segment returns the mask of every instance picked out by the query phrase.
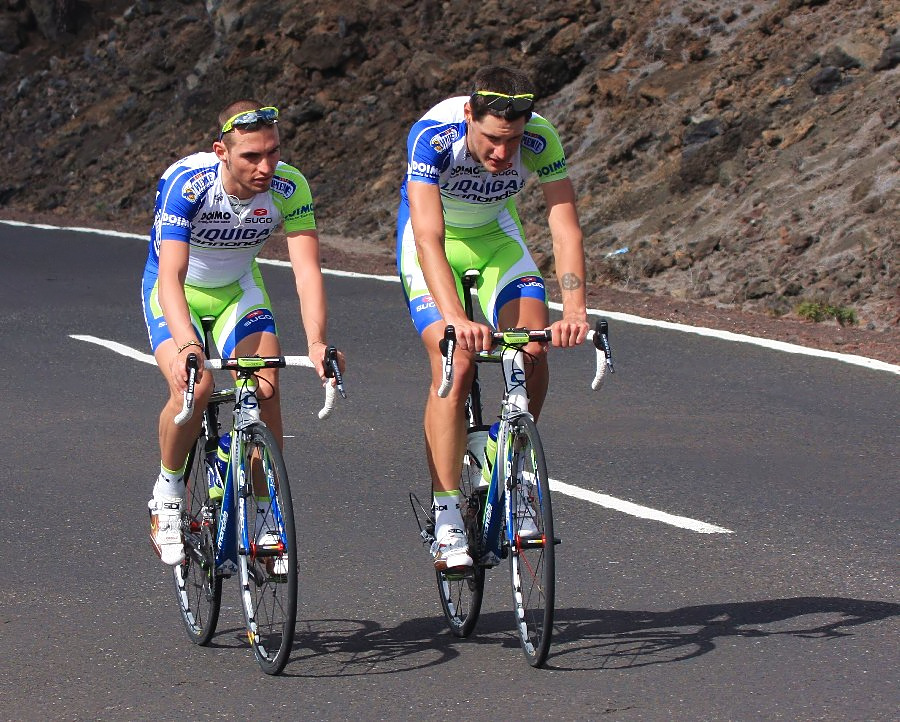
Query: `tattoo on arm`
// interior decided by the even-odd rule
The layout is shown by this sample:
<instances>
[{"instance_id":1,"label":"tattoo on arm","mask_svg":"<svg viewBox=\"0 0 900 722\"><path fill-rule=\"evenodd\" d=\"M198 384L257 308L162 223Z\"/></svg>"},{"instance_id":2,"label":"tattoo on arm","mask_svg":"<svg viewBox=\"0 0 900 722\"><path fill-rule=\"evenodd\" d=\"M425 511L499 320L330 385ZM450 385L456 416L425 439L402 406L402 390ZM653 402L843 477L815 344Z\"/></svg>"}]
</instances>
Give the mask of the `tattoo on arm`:
<instances>
[{"instance_id":1,"label":"tattoo on arm","mask_svg":"<svg viewBox=\"0 0 900 722\"><path fill-rule=\"evenodd\" d=\"M561 290L576 290L582 286L582 281L575 273L565 273L560 280Z\"/></svg>"}]
</instances>

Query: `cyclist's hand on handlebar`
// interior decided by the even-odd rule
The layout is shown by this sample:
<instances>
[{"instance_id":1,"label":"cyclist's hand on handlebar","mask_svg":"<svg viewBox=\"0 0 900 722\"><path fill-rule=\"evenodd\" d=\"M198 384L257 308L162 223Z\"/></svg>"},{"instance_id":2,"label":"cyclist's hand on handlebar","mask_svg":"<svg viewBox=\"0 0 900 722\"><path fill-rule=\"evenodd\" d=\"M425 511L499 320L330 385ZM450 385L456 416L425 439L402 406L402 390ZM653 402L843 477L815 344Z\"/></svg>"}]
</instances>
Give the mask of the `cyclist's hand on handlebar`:
<instances>
[{"instance_id":1,"label":"cyclist's hand on handlebar","mask_svg":"<svg viewBox=\"0 0 900 722\"><path fill-rule=\"evenodd\" d=\"M315 366L316 371L323 383L330 381L331 385L336 385L336 379L331 375L327 373L325 359L329 346L321 342L315 342L309 349L309 356ZM343 375L345 368L345 357L343 352L337 350L337 358L340 371Z\"/></svg>"},{"instance_id":2,"label":"cyclist's hand on handlebar","mask_svg":"<svg viewBox=\"0 0 900 722\"><path fill-rule=\"evenodd\" d=\"M552 345L558 347L571 347L582 344L587 336L589 329L589 325L586 318L570 317L566 317L553 323L549 327L552 334Z\"/></svg>"},{"instance_id":3,"label":"cyclist's hand on handlebar","mask_svg":"<svg viewBox=\"0 0 900 722\"><path fill-rule=\"evenodd\" d=\"M189 355L193 353L198 358L198 366L195 379L195 383L201 380L204 370L204 363L206 359L201 348L195 345L189 345L180 352L175 354L170 365L170 376L171 382L177 392L183 393L187 390L188 376L187 360Z\"/></svg>"},{"instance_id":4,"label":"cyclist's hand on handlebar","mask_svg":"<svg viewBox=\"0 0 900 722\"><path fill-rule=\"evenodd\" d=\"M473 352L486 351L490 350L492 346L492 329L488 326L464 318L460 320L448 321L455 329L456 340L457 346L461 349Z\"/></svg>"}]
</instances>

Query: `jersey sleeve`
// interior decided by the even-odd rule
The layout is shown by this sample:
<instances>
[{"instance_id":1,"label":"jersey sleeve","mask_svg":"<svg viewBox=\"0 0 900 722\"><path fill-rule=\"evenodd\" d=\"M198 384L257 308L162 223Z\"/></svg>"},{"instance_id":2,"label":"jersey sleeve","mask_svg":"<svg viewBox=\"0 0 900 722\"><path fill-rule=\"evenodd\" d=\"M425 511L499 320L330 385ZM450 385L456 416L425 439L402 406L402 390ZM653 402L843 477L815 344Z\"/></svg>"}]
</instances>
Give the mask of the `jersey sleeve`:
<instances>
[{"instance_id":1,"label":"jersey sleeve","mask_svg":"<svg viewBox=\"0 0 900 722\"><path fill-rule=\"evenodd\" d=\"M157 214L155 220L155 237L159 240L177 240L189 243L191 231L191 220L194 216L205 192L210 188L216 177L210 169L199 169L188 166L176 166L169 169L160 180L157 187Z\"/></svg>"},{"instance_id":2,"label":"jersey sleeve","mask_svg":"<svg viewBox=\"0 0 900 722\"><path fill-rule=\"evenodd\" d=\"M308 181L298 169L285 163L280 163L271 184L270 193L283 218L285 234L301 231L316 230L314 211L314 204L310 187Z\"/></svg>"},{"instance_id":3,"label":"jersey sleeve","mask_svg":"<svg viewBox=\"0 0 900 722\"><path fill-rule=\"evenodd\" d=\"M563 179L568 177L565 154L556 129L548 120L539 116L533 116L526 126L521 145L522 151L522 161L527 169L538 176L540 182L544 183Z\"/></svg>"},{"instance_id":4,"label":"jersey sleeve","mask_svg":"<svg viewBox=\"0 0 900 722\"><path fill-rule=\"evenodd\" d=\"M406 178L407 182L414 181L435 185L439 184L440 171L449 154L454 141L460 138L460 131L457 124L448 124L426 119L417 122L413 125L407 140L407 155L408 161Z\"/></svg>"}]
</instances>

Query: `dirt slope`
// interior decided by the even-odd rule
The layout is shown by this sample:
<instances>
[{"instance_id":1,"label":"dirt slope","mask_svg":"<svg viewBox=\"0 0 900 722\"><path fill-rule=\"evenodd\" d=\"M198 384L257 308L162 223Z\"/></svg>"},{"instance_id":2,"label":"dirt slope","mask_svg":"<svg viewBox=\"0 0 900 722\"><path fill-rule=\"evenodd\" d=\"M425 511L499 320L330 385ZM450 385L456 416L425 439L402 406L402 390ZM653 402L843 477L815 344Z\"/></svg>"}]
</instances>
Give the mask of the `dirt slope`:
<instances>
[{"instance_id":1,"label":"dirt slope","mask_svg":"<svg viewBox=\"0 0 900 722\"><path fill-rule=\"evenodd\" d=\"M799 341L812 324L800 321L796 310L804 301L857 317L858 325L847 329L827 320L805 335L843 339L836 345L898 358L900 238L898 231L900 5L874 0L772 0L742 3L655 1L441 2L437 0L319 2L227 0L89 3L70 0L8 0L0 12L0 91L6 111L0 216L147 230L156 177L171 161L211 142L217 110L233 97L251 95L281 107L284 157L304 170L314 189L320 226L329 240L325 258L390 271L397 188L403 172L406 128L426 107L448 95L465 92L474 69L492 61L521 66L533 75L540 93L539 109L559 127L580 199L594 299L608 298L621 309L657 306L657 314L726 318L741 331L774 324ZM529 237L546 272L553 274L539 191L532 186L520 203Z\"/></svg>"}]
</instances>

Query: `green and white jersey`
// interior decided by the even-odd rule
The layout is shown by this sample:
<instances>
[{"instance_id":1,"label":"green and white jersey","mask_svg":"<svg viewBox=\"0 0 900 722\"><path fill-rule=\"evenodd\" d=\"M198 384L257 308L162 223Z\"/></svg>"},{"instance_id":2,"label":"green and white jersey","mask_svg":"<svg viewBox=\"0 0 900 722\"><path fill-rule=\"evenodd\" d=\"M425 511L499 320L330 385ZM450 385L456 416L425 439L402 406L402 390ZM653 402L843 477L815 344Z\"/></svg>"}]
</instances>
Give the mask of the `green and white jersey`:
<instances>
[{"instance_id":1,"label":"green and white jersey","mask_svg":"<svg viewBox=\"0 0 900 722\"><path fill-rule=\"evenodd\" d=\"M466 127L464 108L468 95L448 99L433 107L412 127L407 140L408 162L407 172L401 191L402 199L408 203L406 187L409 182L422 182L439 185L446 225L467 228L482 226L496 220L510 199L523 188L528 177L535 173L542 183L567 178L566 158L555 127L543 117L534 112L526 125L520 147L509 168L499 173L489 173L468 152L465 141Z\"/></svg>"},{"instance_id":2,"label":"green and white jersey","mask_svg":"<svg viewBox=\"0 0 900 722\"><path fill-rule=\"evenodd\" d=\"M232 204L222 185L220 160L213 152L201 152L188 156L171 165L162 176L157 187L153 226L151 230L147 268L157 273L161 240L177 240L190 244L186 284L203 288L219 288L235 282L245 276L270 235L283 223L285 233L315 229L314 206L308 182L298 169L279 161L268 191L257 195L238 206Z\"/></svg>"}]
</instances>

